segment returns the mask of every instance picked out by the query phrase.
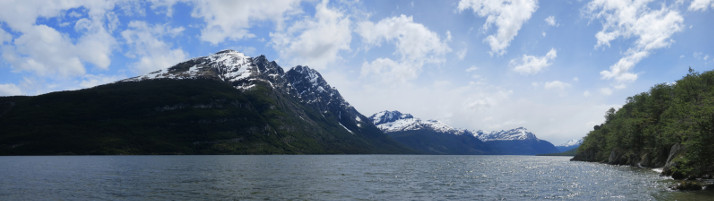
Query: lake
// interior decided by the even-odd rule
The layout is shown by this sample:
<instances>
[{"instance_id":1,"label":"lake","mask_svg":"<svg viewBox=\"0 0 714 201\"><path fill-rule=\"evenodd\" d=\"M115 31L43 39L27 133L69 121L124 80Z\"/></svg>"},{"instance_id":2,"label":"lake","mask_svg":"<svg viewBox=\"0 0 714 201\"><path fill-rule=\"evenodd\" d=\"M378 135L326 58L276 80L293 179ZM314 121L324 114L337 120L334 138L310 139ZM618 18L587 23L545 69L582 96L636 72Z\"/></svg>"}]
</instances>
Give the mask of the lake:
<instances>
[{"instance_id":1,"label":"lake","mask_svg":"<svg viewBox=\"0 0 714 201\"><path fill-rule=\"evenodd\" d=\"M637 200L710 199L714 197L711 192L676 192L666 189L671 180L651 170L584 162L570 162L569 157L415 155L250 155L246 156L12 156L0 157L0 200L265 200L491 200Z\"/></svg>"}]
</instances>

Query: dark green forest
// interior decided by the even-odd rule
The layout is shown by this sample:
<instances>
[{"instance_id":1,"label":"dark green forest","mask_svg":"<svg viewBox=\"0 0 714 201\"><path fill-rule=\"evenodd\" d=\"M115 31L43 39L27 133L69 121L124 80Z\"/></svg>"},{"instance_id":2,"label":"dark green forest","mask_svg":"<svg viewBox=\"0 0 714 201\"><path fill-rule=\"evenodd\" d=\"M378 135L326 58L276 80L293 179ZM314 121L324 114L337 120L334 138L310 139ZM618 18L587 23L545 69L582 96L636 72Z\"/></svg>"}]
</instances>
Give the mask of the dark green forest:
<instances>
[{"instance_id":1,"label":"dark green forest","mask_svg":"<svg viewBox=\"0 0 714 201\"><path fill-rule=\"evenodd\" d=\"M626 103L618 110L611 108L606 113L604 123L596 126L584 139L583 143L578 149L574 160L593 161L615 164L648 167L664 167L664 174L680 179L687 178L710 177L714 171L714 118L714 71L699 73L690 68L689 73L681 79L672 84L657 84L648 91L627 98Z\"/></svg>"},{"instance_id":2,"label":"dark green forest","mask_svg":"<svg viewBox=\"0 0 714 201\"><path fill-rule=\"evenodd\" d=\"M359 135L349 133L336 122L337 117L329 113L323 113L301 103L293 98L277 92L265 84L259 84L253 90L242 92L225 83L207 79L189 80L149 80L138 82L120 82L82 90L57 92L35 96L0 97L0 155L72 155L123 154L305 154L378 153L409 153L386 137L374 126Z\"/></svg>"}]
</instances>

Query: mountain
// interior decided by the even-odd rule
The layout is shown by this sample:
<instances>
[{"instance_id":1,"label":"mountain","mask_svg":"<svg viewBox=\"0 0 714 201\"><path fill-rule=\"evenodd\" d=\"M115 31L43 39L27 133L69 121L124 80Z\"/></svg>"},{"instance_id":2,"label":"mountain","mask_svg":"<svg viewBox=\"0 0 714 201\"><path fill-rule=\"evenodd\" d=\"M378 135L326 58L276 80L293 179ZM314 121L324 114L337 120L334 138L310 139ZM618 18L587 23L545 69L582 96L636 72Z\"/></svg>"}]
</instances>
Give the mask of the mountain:
<instances>
[{"instance_id":1,"label":"mountain","mask_svg":"<svg viewBox=\"0 0 714 201\"><path fill-rule=\"evenodd\" d=\"M375 125L393 139L407 147L424 153L433 154L494 154L517 155L532 155L559 152L552 144L544 140L538 139L533 133L522 127L506 131L502 131L486 133L482 131L471 131L464 129L457 129L439 121L433 120L423 120L416 118L409 114L405 114L398 111L381 111L369 117Z\"/></svg>"},{"instance_id":2,"label":"mountain","mask_svg":"<svg viewBox=\"0 0 714 201\"><path fill-rule=\"evenodd\" d=\"M505 131L504 130L487 133L480 131L477 132L477 137L483 141L511 141L534 140L539 140L533 133L528 131L525 127L520 127L518 128Z\"/></svg>"},{"instance_id":3,"label":"mountain","mask_svg":"<svg viewBox=\"0 0 714 201\"><path fill-rule=\"evenodd\" d=\"M582 138L580 139L572 139L567 142L557 146L555 147L561 152L569 151L570 150L575 149L580 146L581 143L582 145Z\"/></svg>"},{"instance_id":4,"label":"mountain","mask_svg":"<svg viewBox=\"0 0 714 201\"><path fill-rule=\"evenodd\" d=\"M478 137L482 141L488 145L492 151L492 154L517 155L531 155L553 153L559 152L557 148L554 145L547 141L539 139L533 133L522 127L508 130L495 131L488 133L481 131L474 132L474 136Z\"/></svg>"},{"instance_id":5,"label":"mountain","mask_svg":"<svg viewBox=\"0 0 714 201\"><path fill-rule=\"evenodd\" d=\"M0 154L5 155L103 154L313 154L336 153L412 153L387 137L370 121L344 100L337 90L329 85L318 72L305 66L297 66L285 72L276 62L267 60L264 56L250 57L232 50L224 50L208 56L195 58L155 72L113 83L76 91L56 92L35 96L0 97Z\"/></svg>"},{"instance_id":6,"label":"mountain","mask_svg":"<svg viewBox=\"0 0 714 201\"><path fill-rule=\"evenodd\" d=\"M444 123L434 120L423 120L416 118L409 114L404 114L398 111L382 111L369 117L373 123L390 137L396 141L407 147L422 153L431 154L489 154L487 146L473 135L470 131L461 129L456 129Z\"/></svg>"}]
</instances>

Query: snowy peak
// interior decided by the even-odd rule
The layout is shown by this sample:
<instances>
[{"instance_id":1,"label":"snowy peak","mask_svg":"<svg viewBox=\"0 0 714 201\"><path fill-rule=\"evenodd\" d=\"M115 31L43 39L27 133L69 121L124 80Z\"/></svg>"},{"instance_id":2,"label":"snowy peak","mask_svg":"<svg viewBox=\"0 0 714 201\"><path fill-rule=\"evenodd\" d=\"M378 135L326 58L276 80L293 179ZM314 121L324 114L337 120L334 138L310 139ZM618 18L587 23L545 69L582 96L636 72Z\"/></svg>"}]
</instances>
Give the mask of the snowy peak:
<instances>
[{"instance_id":1,"label":"snowy peak","mask_svg":"<svg viewBox=\"0 0 714 201\"><path fill-rule=\"evenodd\" d=\"M299 65L292 68L286 73L285 78L287 79L288 85L298 91L297 96L302 99L308 100L308 102L322 102L326 104L325 100L333 98L337 98L343 101L338 91L326 82L319 72L306 66L301 66Z\"/></svg>"},{"instance_id":2,"label":"snowy peak","mask_svg":"<svg viewBox=\"0 0 714 201\"><path fill-rule=\"evenodd\" d=\"M442 122L435 120L428 120L424 121L418 118L414 118L411 114L404 114L398 111L384 111L374 114L369 117L376 126L381 130L386 133L405 131L428 129L442 133L448 133L457 135L464 134L467 130L462 130L456 129Z\"/></svg>"},{"instance_id":3,"label":"snowy peak","mask_svg":"<svg viewBox=\"0 0 714 201\"><path fill-rule=\"evenodd\" d=\"M230 83L236 88L242 90L246 90L254 87L256 83L260 82L265 83L274 88L282 82L283 70L274 61L268 61L263 55L253 58L249 57L242 53L232 50L223 50L211 55L195 58L180 63L166 69L159 70L148 74L120 81L125 82L139 81L153 79L212 79Z\"/></svg>"},{"instance_id":4,"label":"snowy peak","mask_svg":"<svg viewBox=\"0 0 714 201\"><path fill-rule=\"evenodd\" d=\"M483 133L482 131L476 132L478 136L477 136L480 140L484 141L488 141L519 140L539 140L533 133L528 131L525 127L518 127L520 128L513 129L506 131L502 130L500 131L496 131L489 133Z\"/></svg>"},{"instance_id":5,"label":"snowy peak","mask_svg":"<svg viewBox=\"0 0 714 201\"><path fill-rule=\"evenodd\" d=\"M557 149L561 152L567 151L578 147L582 144L582 138L578 139L573 139L563 144L556 146Z\"/></svg>"},{"instance_id":6,"label":"snowy peak","mask_svg":"<svg viewBox=\"0 0 714 201\"><path fill-rule=\"evenodd\" d=\"M578 139L572 139L567 142L560 145L557 146L564 147L569 147L578 145L582 144L582 138Z\"/></svg>"},{"instance_id":7,"label":"snowy peak","mask_svg":"<svg viewBox=\"0 0 714 201\"><path fill-rule=\"evenodd\" d=\"M224 50L208 56L195 58L175 65L169 68L160 70L141 76L128 79L123 81L138 81L150 79L194 79L203 78L218 79L223 81L238 80L246 78L252 74L253 67L251 66L252 58L248 57L243 54L233 50Z\"/></svg>"},{"instance_id":8,"label":"snowy peak","mask_svg":"<svg viewBox=\"0 0 714 201\"><path fill-rule=\"evenodd\" d=\"M372 119L374 124L377 125L385 123L392 122L402 119L410 119L414 117L410 114L402 114L401 112L397 111L389 111L385 110L377 113L370 116L370 119Z\"/></svg>"}]
</instances>

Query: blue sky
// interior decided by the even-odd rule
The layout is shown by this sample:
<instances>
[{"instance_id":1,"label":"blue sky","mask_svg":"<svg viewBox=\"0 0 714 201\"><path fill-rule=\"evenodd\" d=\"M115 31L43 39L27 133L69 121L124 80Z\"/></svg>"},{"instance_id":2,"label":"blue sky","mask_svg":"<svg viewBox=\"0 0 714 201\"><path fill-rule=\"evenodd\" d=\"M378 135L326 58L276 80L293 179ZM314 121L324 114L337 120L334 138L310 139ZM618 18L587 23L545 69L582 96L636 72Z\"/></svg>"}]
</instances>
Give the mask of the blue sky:
<instances>
[{"instance_id":1,"label":"blue sky","mask_svg":"<svg viewBox=\"0 0 714 201\"><path fill-rule=\"evenodd\" d=\"M327 1L307 0L213 1L171 0L137 1L7 1L0 1L0 96L17 95L35 95L54 91L86 88L144 74L194 57L203 56L225 49L234 49L251 56L265 55L287 69L296 65L307 65L320 71L329 83L338 89L347 100L366 116L382 110L399 110L426 119L438 119L456 127L490 131L524 126L540 137L556 144L584 136L596 124L602 123L606 108L621 106L627 97L647 90L655 84L675 81L685 75L690 66L698 71L712 70L714 63L714 25L714 0L673 0L667 1L633 0L553 1L519 0L386 1Z\"/></svg>"}]
</instances>

